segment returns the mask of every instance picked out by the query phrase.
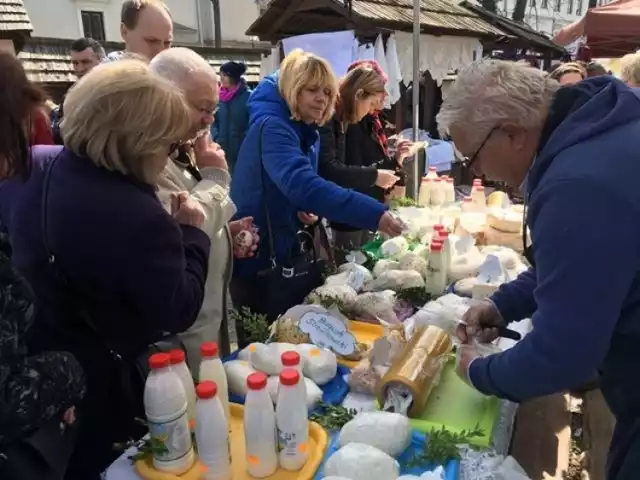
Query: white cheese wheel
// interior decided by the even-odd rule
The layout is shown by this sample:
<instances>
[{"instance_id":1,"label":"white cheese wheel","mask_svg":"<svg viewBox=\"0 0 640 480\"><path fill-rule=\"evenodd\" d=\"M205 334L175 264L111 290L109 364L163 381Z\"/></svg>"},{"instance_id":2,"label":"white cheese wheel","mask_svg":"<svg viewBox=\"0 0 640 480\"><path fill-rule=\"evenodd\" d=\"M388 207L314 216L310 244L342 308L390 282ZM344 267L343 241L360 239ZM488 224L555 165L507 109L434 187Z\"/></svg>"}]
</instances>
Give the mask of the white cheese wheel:
<instances>
[{"instance_id":1,"label":"white cheese wheel","mask_svg":"<svg viewBox=\"0 0 640 480\"><path fill-rule=\"evenodd\" d=\"M343 446L354 443L366 444L376 448L393 457L402 453L411 443L412 433L411 426L408 418L402 414L380 411L361 413L342 427L339 436L339 444Z\"/></svg>"},{"instance_id":2,"label":"white cheese wheel","mask_svg":"<svg viewBox=\"0 0 640 480\"><path fill-rule=\"evenodd\" d=\"M367 444L355 443L350 443L336 452L327 460L324 471L326 476L335 476L348 478L351 480L396 480L399 475L400 469L400 465L395 459L378 449Z\"/></svg>"},{"instance_id":3,"label":"white cheese wheel","mask_svg":"<svg viewBox=\"0 0 640 480\"><path fill-rule=\"evenodd\" d=\"M492 228L496 230L508 233L517 233L521 232L522 226L522 216L511 210L492 210L487 216L487 224Z\"/></svg>"}]
</instances>

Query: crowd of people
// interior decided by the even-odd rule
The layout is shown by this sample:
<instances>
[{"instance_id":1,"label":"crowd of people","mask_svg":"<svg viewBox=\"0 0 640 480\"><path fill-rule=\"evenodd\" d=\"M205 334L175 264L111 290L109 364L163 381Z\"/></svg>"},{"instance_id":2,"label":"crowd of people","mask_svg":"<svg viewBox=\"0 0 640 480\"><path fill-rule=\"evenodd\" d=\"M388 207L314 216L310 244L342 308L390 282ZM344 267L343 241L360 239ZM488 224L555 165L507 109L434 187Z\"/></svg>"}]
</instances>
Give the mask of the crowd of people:
<instances>
[{"instance_id":1,"label":"crowd of people","mask_svg":"<svg viewBox=\"0 0 640 480\"><path fill-rule=\"evenodd\" d=\"M376 62L357 62L339 79L325 60L305 51L294 51L252 91L243 77L246 65L228 61L217 73L202 56L187 48L172 47L173 23L168 8L158 0L125 0L120 25L126 50L107 54L98 42L80 38L70 49L77 80L57 109L50 110L45 93L28 80L18 58L0 53L0 281L0 468L20 480L16 449L53 424L53 442L73 444L49 479L94 480L118 456L112 445L141 436L141 361L151 348L177 344L185 348L190 368L197 369L201 342L217 341L228 354L231 304L276 318L269 304L275 287L270 269L294 265L330 221L337 251L359 246L369 240L371 231L398 236L404 226L389 211L385 200L392 189L403 185L403 163L410 151L410 141L398 140L393 156L380 118L387 78ZM603 390L619 421L612 457L612 472L629 468L629 449L640 448L636 410L640 395L631 372L637 322L636 199L635 137L639 104L634 91L609 75L591 79L582 64L563 64L549 75L517 63L485 59L461 71L437 119L476 172L525 190L535 249L528 252L532 269L469 312L469 328L487 321L496 325L534 314L534 332L510 352L484 359L470 346L459 368L467 382L482 392L519 401L574 386L604 365ZM640 76L640 60L636 54L624 58L623 80L633 87ZM592 218L615 218L617 226L626 229L610 249L611 233ZM590 276L587 257L601 270ZM242 325L236 325L241 346L244 342ZM563 349L572 345L571 362Z\"/></svg>"}]
</instances>

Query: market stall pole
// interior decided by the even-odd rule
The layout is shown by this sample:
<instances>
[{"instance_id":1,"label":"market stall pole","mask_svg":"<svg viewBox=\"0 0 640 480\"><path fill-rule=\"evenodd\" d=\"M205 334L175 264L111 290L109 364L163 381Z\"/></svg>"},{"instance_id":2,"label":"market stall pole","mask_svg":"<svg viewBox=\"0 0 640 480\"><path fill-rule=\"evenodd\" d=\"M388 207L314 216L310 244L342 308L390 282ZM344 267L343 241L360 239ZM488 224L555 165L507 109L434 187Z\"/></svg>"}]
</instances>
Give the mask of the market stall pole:
<instances>
[{"instance_id":1,"label":"market stall pole","mask_svg":"<svg viewBox=\"0 0 640 480\"><path fill-rule=\"evenodd\" d=\"M412 140L417 143L419 132L419 115L420 89L418 88L420 79L420 35L421 31L420 18L420 6L421 0L413 0L413 73L412 106L413 119L412 124ZM420 152L414 153L413 166L414 173L413 178L413 197L416 201L418 199L420 180L421 176L419 170L419 158Z\"/></svg>"}]
</instances>

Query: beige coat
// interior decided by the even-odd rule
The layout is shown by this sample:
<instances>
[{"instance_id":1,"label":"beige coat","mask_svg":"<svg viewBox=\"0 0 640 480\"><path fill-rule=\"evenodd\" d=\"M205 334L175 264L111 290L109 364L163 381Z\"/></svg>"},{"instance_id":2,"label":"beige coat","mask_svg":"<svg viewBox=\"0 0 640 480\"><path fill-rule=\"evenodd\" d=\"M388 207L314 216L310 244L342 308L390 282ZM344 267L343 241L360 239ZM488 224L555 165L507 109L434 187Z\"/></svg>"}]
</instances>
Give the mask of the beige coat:
<instances>
[{"instance_id":1,"label":"beige coat","mask_svg":"<svg viewBox=\"0 0 640 480\"><path fill-rule=\"evenodd\" d=\"M205 296L202 308L198 317L190 329L182 334L181 338L187 350L187 359L193 374L197 375L200 361L199 348L204 341L218 341L222 353L226 355L229 351L228 324L228 308L227 304L229 283L232 275L233 253L228 223L237 210L229 196L230 176L227 171L215 168L207 168L200 170L203 180L199 182L185 169L170 159L160 179L158 197L168 210L170 209L170 194L187 190L201 205L205 213L205 221L201 229L211 238L211 248L207 280L205 286Z\"/></svg>"}]
</instances>

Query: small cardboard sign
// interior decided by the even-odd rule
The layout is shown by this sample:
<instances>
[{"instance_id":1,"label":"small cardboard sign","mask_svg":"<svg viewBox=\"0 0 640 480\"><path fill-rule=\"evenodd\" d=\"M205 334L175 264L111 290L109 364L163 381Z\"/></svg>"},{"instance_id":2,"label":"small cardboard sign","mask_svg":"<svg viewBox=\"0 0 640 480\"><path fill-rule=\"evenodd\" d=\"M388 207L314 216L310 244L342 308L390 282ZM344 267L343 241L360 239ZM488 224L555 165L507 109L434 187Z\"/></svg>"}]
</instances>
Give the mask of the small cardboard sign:
<instances>
[{"instance_id":1,"label":"small cardboard sign","mask_svg":"<svg viewBox=\"0 0 640 480\"><path fill-rule=\"evenodd\" d=\"M298 327L303 333L308 334L312 343L320 347L327 348L340 355L352 355L356 350L356 342L355 337L348 331L344 322L328 313L313 311L307 311L300 318Z\"/></svg>"}]
</instances>

